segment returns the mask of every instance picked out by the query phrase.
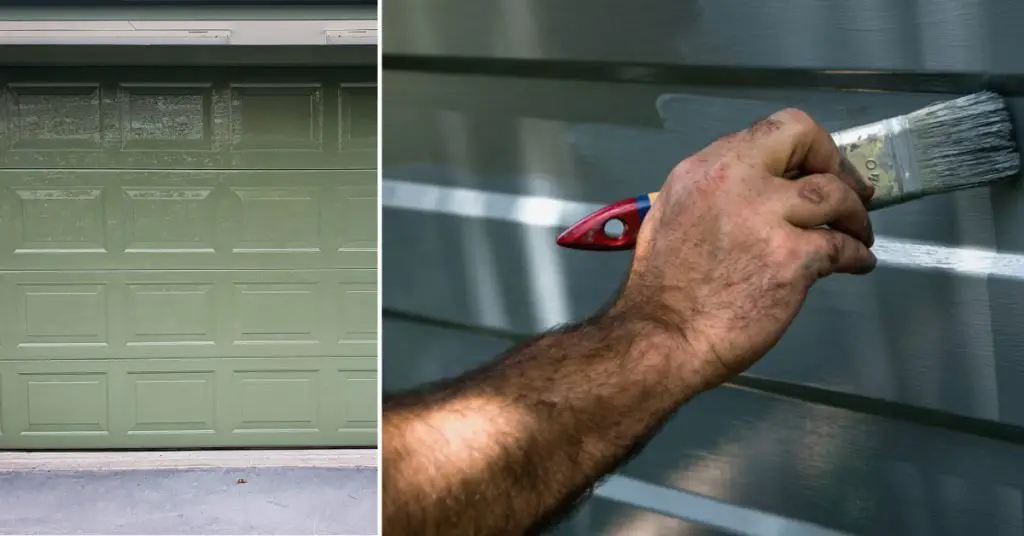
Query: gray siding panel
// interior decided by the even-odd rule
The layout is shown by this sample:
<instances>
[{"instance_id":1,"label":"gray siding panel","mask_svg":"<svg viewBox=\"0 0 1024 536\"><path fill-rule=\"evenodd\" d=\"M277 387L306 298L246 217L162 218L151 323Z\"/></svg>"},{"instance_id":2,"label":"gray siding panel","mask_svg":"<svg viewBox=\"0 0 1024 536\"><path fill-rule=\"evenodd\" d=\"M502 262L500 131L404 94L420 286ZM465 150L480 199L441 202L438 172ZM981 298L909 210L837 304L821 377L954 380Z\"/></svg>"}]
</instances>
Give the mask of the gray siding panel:
<instances>
[{"instance_id":1,"label":"gray siding panel","mask_svg":"<svg viewBox=\"0 0 1024 536\"><path fill-rule=\"evenodd\" d=\"M1024 401L1019 386L1024 384L1018 328L1012 324L1022 290L1018 283L961 277L943 272L921 272L883 266L866 279L840 275L818 283L812 290L803 311L779 345L750 371L751 375L808 384L1019 425L1024 423ZM620 253L598 263L587 253L571 252L555 257L561 263L556 274L545 273L527 258L529 250L554 240L555 231L530 229L509 223L417 214L407 211L385 210L382 258L388 273L383 299L388 309L473 326L501 329L518 334L536 333L552 320L582 319L611 299L627 267L628 259ZM548 296L538 280L559 277L566 286L563 298ZM994 318L989 324L963 316L970 314ZM562 318L561 305L568 306L569 318Z\"/></svg>"},{"instance_id":2,"label":"gray siding panel","mask_svg":"<svg viewBox=\"0 0 1024 536\"><path fill-rule=\"evenodd\" d=\"M915 109L937 98L926 94L854 94L806 91L768 92L762 100L749 88L742 97L690 94L640 86L557 81L386 74L384 132L403 132L386 140L385 178L411 182L591 202L606 202L658 188L672 165L714 138L784 106L798 105L819 117L835 130ZM1024 384L1016 306L1024 289L1019 280L915 268L913 259L902 259L907 265L884 265L868 278L837 276L815 285L803 313L772 355L750 370L753 375L813 385L1018 425L1024 425L1024 397L1016 386ZM384 306L403 312L522 334L536 332L556 323L582 319L610 300L628 268L629 255L567 251L556 248L553 240L562 227L528 227L519 223L384 207L383 261L389 273L384 290ZM874 213L875 232L884 237L922 241L952 248L971 246L1018 253L1024 245L1023 235L1014 232L1024 197L1016 183L938 196ZM673 131L658 126L661 118L647 116L647 126L618 122L624 111L638 110L634 120L658 108ZM571 102L570 119L555 119L555 102ZM624 88L620 95L605 86ZM526 100L535 104L534 116Z\"/></svg>"},{"instance_id":3,"label":"gray siding panel","mask_svg":"<svg viewBox=\"0 0 1024 536\"><path fill-rule=\"evenodd\" d=\"M629 255L563 251L554 246L554 236L589 208L658 188L673 165L720 135L786 106L803 107L832 131L914 110L929 103L988 86L1006 93L1016 117L1024 115L1024 61L1019 53L1024 4L1010 0L867 2L828 0L682 2L538 1L395 0L384 11L384 146L383 299L386 310L423 321L385 321L384 382L414 383L459 371L494 355L513 339L592 314L612 296L628 268ZM709 393L690 404L624 472L632 476L860 534L1019 534L1024 532L1021 471L1024 423L1024 193L1020 182L929 198L873 213L881 267L869 277L837 276L817 284L788 335L738 383L775 391L776 395L732 386ZM575 522L575 534L615 534L623 520L656 516L601 506ZM654 524L632 526L637 533L696 534L695 528ZM426 326L440 321L463 326L447 331Z\"/></svg>"},{"instance_id":4,"label":"gray siding panel","mask_svg":"<svg viewBox=\"0 0 1024 536\"><path fill-rule=\"evenodd\" d=\"M1013 0L909 1L870 0L852 3L841 0L791 0L767 3L757 0L681 1L668 3L658 0L575 0L556 2L537 0L497 0L492 2L392 0L381 16L386 32L383 53L390 55L400 54L581 61L627 64L712 65L764 68L775 67L815 70L859 69L905 71L948 71L966 73L1017 73L1024 67L1024 61L1011 44L1019 39L1019 21L1024 19L1024 5Z\"/></svg>"}]
</instances>

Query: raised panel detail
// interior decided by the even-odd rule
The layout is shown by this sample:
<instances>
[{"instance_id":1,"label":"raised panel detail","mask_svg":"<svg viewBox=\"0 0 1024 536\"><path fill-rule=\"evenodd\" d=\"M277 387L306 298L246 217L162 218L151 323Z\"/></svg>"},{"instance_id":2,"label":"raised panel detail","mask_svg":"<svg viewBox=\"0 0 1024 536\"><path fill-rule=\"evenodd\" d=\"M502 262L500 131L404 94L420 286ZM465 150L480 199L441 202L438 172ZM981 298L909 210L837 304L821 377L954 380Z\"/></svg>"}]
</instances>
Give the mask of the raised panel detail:
<instances>
[{"instance_id":1,"label":"raised panel detail","mask_svg":"<svg viewBox=\"0 0 1024 536\"><path fill-rule=\"evenodd\" d=\"M231 102L231 135L232 145L235 150L301 150L320 151L322 147L322 91L320 85L237 85L232 87Z\"/></svg>"},{"instance_id":2,"label":"raised panel detail","mask_svg":"<svg viewBox=\"0 0 1024 536\"><path fill-rule=\"evenodd\" d=\"M63 346L86 345L90 346L105 345L107 341L107 305L104 285L47 284L43 285L19 285L20 298L17 302L18 316L21 321L21 346Z\"/></svg>"},{"instance_id":3,"label":"raised panel detail","mask_svg":"<svg viewBox=\"0 0 1024 536\"><path fill-rule=\"evenodd\" d=\"M301 342L312 343L319 342L316 334L319 315L319 303L316 283L240 283L235 286L235 309L236 327L235 344L253 344L292 343Z\"/></svg>"},{"instance_id":4,"label":"raised panel detail","mask_svg":"<svg viewBox=\"0 0 1024 536\"><path fill-rule=\"evenodd\" d=\"M101 100L99 86L94 84L48 85L16 85L9 86L8 97L9 137L11 149L43 150L98 149L102 146Z\"/></svg>"},{"instance_id":5,"label":"raised panel detail","mask_svg":"<svg viewBox=\"0 0 1024 536\"><path fill-rule=\"evenodd\" d=\"M339 388L341 392L341 409L343 416L342 430L364 429L375 430L377 426L378 403L377 374L371 371L356 371L340 370L341 380Z\"/></svg>"},{"instance_id":6,"label":"raised panel detail","mask_svg":"<svg viewBox=\"0 0 1024 536\"><path fill-rule=\"evenodd\" d=\"M377 285L373 283L341 283L338 304L340 311L341 324L340 329L342 343L359 342L376 342L378 331L378 298Z\"/></svg>"},{"instance_id":7,"label":"raised panel detail","mask_svg":"<svg viewBox=\"0 0 1024 536\"><path fill-rule=\"evenodd\" d=\"M173 357L170 351L157 358L45 360L4 360L0 414L4 434L0 449L269 447L368 446L376 445L377 365L373 357L303 356L294 352L272 357Z\"/></svg>"},{"instance_id":8,"label":"raised panel detail","mask_svg":"<svg viewBox=\"0 0 1024 536\"><path fill-rule=\"evenodd\" d=\"M128 204L126 228L127 252L209 252L214 251L216 228L216 210L210 199L212 188L156 187L138 188L130 187L124 189Z\"/></svg>"},{"instance_id":9,"label":"raised panel detail","mask_svg":"<svg viewBox=\"0 0 1024 536\"><path fill-rule=\"evenodd\" d=\"M20 218L16 218L18 227L15 231L19 238L17 248L19 253L64 251L71 252L103 252L106 246L105 216L102 188L76 187L56 189L16 189L19 202Z\"/></svg>"},{"instance_id":10,"label":"raised panel detail","mask_svg":"<svg viewBox=\"0 0 1024 536\"><path fill-rule=\"evenodd\" d=\"M255 252L318 251L320 238L319 205L315 189L289 188L239 188L232 189L240 200L242 205L241 226L238 242L235 250L241 252Z\"/></svg>"},{"instance_id":11,"label":"raised panel detail","mask_svg":"<svg viewBox=\"0 0 1024 536\"><path fill-rule=\"evenodd\" d=\"M212 91L209 85L192 86L184 85L174 86L143 84L126 84L121 86L121 119L123 148L130 150L210 150L212 137Z\"/></svg>"},{"instance_id":12,"label":"raised panel detail","mask_svg":"<svg viewBox=\"0 0 1024 536\"><path fill-rule=\"evenodd\" d=\"M124 316L131 327L129 331L128 345L166 344L214 344L216 305L211 284L188 283L137 283L128 285L128 309Z\"/></svg>"},{"instance_id":13,"label":"raised panel detail","mask_svg":"<svg viewBox=\"0 0 1024 536\"><path fill-rule=\"evenodd\" d=\"M358 69L177 68L112 66L82 69L7 67L0 85L0 392L0 450L330 447L374 445L376 441L375 414L376 296L372 296L376 262L376 87L344 87L361 81ZM356 283L343 303L339 303L340 282Z\"/></svg>"},{"instance_id":14,"label":"raised panel detail","mask_svg":"<svg viewBox=\"0 0 1024 536\"><path fill-rule=\"evenodd\" d=\"M314 431L318 429L317 401L319 396L316 379L317 371L239 371L235 374L238 402L238 413L235 431L242 432L250 430L301 431Z\"/></svg>"},{"instance_id":15,"label":"raised panel detail","mask_svg":"<svg viewBox=\"0 0 1024 536\"><path fill-rule=\"evenodd\" d=\"M105 374L87 373L67 373L65 374L20 374L19 379L23 383L27 396L26 416L24 434L105 433L108 429L108 420L107 379Z\"/></svg>"},{"instance_id":16,"label":"raised panel detail","mask_svg":"<svg viewBox=\"0 0 1024 536\"><path fill-rule=\"evenodd\" d=\"M211 370L202 372L142 372L129 374L129 381L133 388L131 392L133 399L129 407L132 409L133 417L129 433L138 434L198 432L205 433L213 433L215 426L214 402L215 398L214 374Z\"/></svg>"},{"instance_id":17,"label":"raised panel detail","mask_svg":"<svg viewBox=\"0 0 1024 536\"><path fill-rule=\"evenodd\" d=\"M86 169L157 170L368 170L376 167L377 99L372 79L351 80L351 72L345 69L323 69L268 73L236 69L185 70L124 67L80 70L74 73L60 69L4 68L5 79L0 85L0 168L11 170L82 170Z\"/></svg>"},{"instance_id":18,"label":"raised panel detail","mask_svg":"<svg viewBox=\"0 0 1024 536\"><path fill-rule=\"evenodd\" d=\"M378 197L373 172L277 171L241 172L108 171L98 170L58 171L0 171L0 266L10 270L199 269L273 269L348 268L376 266Z\"/></svg>"},{"instance_id":19,"label":"raised panel detail","mask_svg":"<svg viewBox=\"0 0 1024 536\"><path fill-rule=\"evenodd\" d=\"M0 333L3 337L0 361L111 359L130 362L140 359L223 357L326 356L349 357L375 355L378 324L376 271L371 269L259 270L116 270L15 271L0 274Z\"/></svg>"},{"instance_id":20,"label":"raised panel detail","mask_svg":"<svg viewBox=\"0 0 1024 536\"><path fill-rule=\"evenodd\" d=\"M376 146L377 134L377 86L342 86L339 90L339 118L340 132L339 141L341 149L372 149Z\"/></svg>"},{"instance_id":21,"label":"raised panel detail","mask_svg":"<svg viewBox=\"0 0 1024 536\"><path fill-rule=\"evenodd\" d=\"M377 239L378 205L376 188L356 187L343 187L337 189L340 200L340 207L338 217L341 221L341 250L377 250Z\"/></svg>"}]
</instances>

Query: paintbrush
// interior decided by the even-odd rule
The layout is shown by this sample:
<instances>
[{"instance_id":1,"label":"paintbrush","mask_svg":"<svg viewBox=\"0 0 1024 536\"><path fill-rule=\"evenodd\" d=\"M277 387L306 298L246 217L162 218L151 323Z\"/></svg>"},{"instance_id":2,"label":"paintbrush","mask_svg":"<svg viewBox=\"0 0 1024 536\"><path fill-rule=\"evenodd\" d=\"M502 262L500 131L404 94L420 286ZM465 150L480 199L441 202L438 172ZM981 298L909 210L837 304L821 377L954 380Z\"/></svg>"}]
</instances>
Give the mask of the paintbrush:
<instances>
[{"instance_id":1,"label":"paintbrush","mask_svg":"<svg viewBox=\"0 0 1024 536\"><path fill-rule=\"evenodd\" d=\"M867 205L868 210L875 210L927 196L986 185L1017 174L1021 167L1019 150L1013 138L1011 117L1004 99L994 92L983 91L948 101L936 103L911 113L832 133L832 137L842 154L857 171L875 187L874 195ZM653 192L611 204L587 216L562 233L556 243L565 248L606 251L633 249L643 219L657 200L658 192Z\"/></svg>"}]
</instances>

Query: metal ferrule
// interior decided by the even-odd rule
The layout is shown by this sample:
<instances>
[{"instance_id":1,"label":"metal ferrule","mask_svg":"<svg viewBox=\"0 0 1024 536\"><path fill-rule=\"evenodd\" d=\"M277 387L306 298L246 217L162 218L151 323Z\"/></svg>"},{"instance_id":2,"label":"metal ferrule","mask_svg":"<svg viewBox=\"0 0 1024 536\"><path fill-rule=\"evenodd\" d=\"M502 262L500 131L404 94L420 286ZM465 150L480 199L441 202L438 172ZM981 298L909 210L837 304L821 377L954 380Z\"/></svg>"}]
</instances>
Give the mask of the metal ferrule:
<instances>
[{"instance_id":1,"label":"metal ferrule","mask_svg":"<svg viewBox=\"0 0 1024 536\"><path fill-rule=\"evenodd\" d=\"M868 205L869 211L919 197L923 194L911 140L908 121L904 115L896 117L833 133L832 137L844 156L860 174L874 186L875 193Z\"/></svg>"}]
</instances>

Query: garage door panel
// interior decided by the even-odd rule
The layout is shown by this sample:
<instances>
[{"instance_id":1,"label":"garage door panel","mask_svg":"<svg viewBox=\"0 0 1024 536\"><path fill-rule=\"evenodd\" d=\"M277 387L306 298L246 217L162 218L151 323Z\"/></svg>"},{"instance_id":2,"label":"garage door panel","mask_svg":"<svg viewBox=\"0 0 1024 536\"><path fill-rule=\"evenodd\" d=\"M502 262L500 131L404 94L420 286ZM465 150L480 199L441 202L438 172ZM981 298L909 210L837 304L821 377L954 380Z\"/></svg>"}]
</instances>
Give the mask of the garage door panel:
<instances>
[{"instance_id":1,"label":"garage door panel","mask_svg":"<svg viewBox=\"0 0 1024 536\"><path fill-rule=\"evenodd\" d=\"M263 82L234 79L169 81L120 81L70 80L55 82L9 82L0 86L4 129L0 129L0 167L13 168L251 169L373 169L376 165L376 86L302 77L292 81Z\"/></svg>"},{"instance_id":2,"label":"garage door panel","mask_svg":"<svg viewBox=\"0 0 1024 536\"><path fill-rule=\"evenodd\" d=\"M304 355L349 356L376 356L377 320L376 270L326 270L96 271L48 271L0 273L0 320L0 361L31 359L128 359L174 357L219 357Z\"/></svg>"},{"instance_id":3,"label":"garage door panel","mask_svg":"<svg viewBox=\"0 0 1024 536\"><path fill-rule=\"evenodd\" d=\"M19 270L71 269L268 268L371 268L377 265L377 189L374 171L231 171L221 172L0 170L0 268Z\"/></svg>"},{"instance_id":4,"label":"garage door panel","mask_svg":"<svg viewBox=\"0 0 1024 536\"><path fill-rule=\"evenodd\" d=\"M135 448L376 445L377 265L376 84L353 83L372 74L343 69L210 68L212 69L109 68L7 69L0 71L0 448Z\"/></svg>"},{"instance_id":5,"label":"garage door panel","mask_svg":"<svg viewBox=\"0 0 1024 536\"><path fill-rule=\"evenodd\" d=\"M247 358L118 360L12 361L3 363L0 373L0 432L0 448L31 448L178 447L288 445L374 445L376 441L376 408L366 397L376 394L376 359L372 357L354 358L326 357L292 357L285 359L251 359Z\"/></svg>"}]
</instances>

